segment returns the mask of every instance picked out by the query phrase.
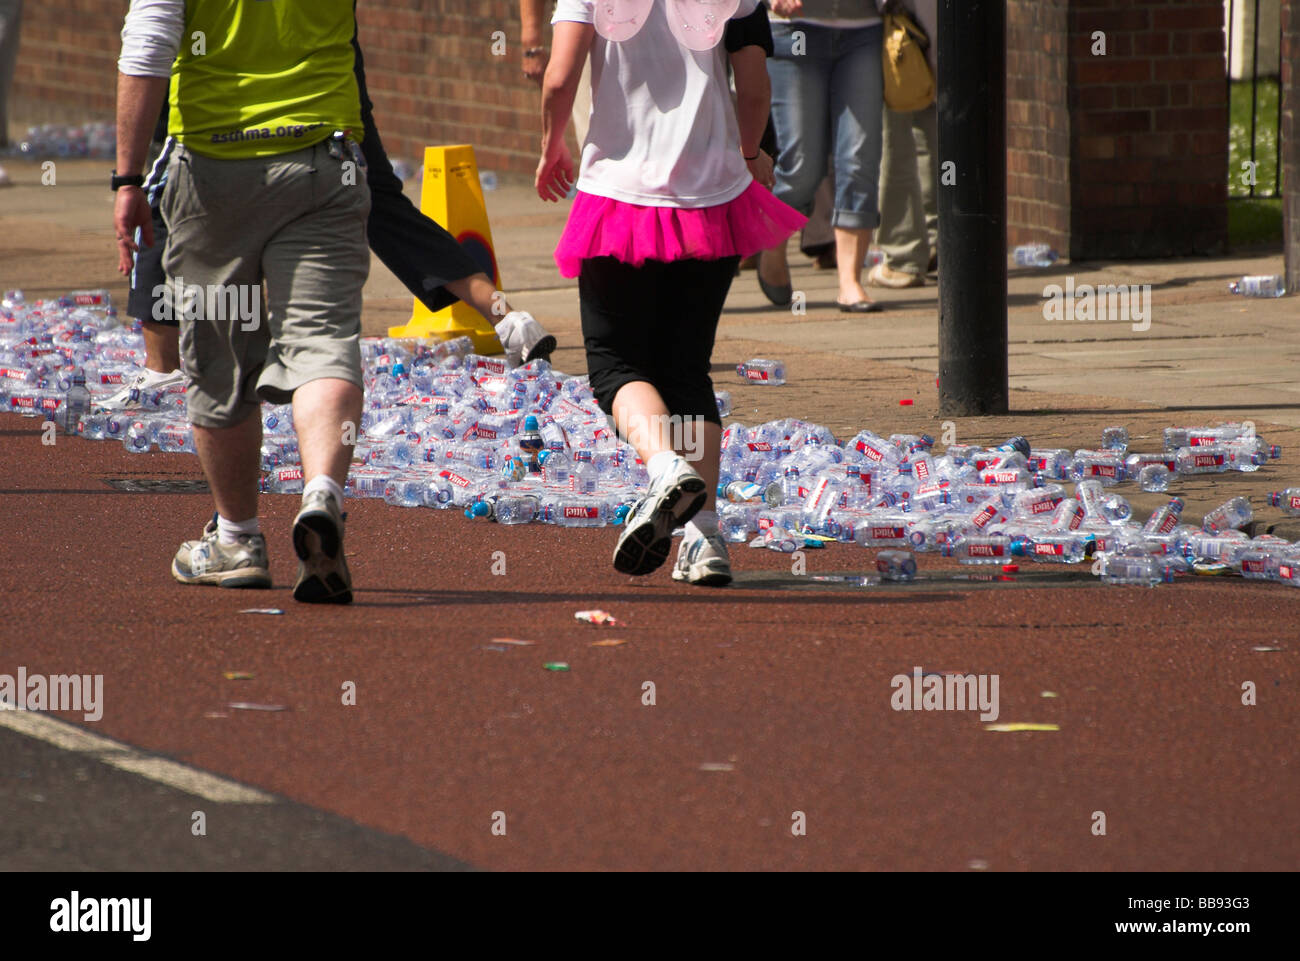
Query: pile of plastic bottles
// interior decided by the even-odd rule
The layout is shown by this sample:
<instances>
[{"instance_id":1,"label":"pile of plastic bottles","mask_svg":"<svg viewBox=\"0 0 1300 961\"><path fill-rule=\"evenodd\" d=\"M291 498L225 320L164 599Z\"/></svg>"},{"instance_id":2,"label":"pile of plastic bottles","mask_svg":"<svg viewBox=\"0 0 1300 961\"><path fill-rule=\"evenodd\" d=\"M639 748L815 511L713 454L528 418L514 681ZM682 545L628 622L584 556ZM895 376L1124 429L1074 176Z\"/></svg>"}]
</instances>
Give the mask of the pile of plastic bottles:
<instances>
[{"instance_id":1,"label":"pile of plastic bottles","mask_svg":"<svg viewBox=\"0 0 1300 961\"><path fill-rule=\"evenodd\" d=\"M1256 470L1282 452L1257 436L1251 423L1166 429L1161 452L1131 452L1126 428L1107 428L1094 449L1038 449L1019 436L999 446L951 445L940 455L928 435L859 433L843 443L822 425L787 418L750 427L734 422L723 431L718 521L727 541L786 552L834 541L912 552L936 552L970 565L1091 562L1110 584L1157 584L1193 567L1211 566L1300 586L1300 546L1265 534L1252 539L1238 529L1254 519L1250 503L1236 497L1206 515L1200 528L1180 523L1183 501L1174 497L1141 523L1119 490L1134 482L1147 491L1164 491L1174 475ZM589 527L620 523L649 480L633 448L619 439L582 378L566 376L540 361L509 370L501 359L473 354L470 339L434 343L369 338L362 340L366 401L347 487L351 497L381 497L393 505L449 509L507 524L540 523ZM117 439L129 451L195 451L180 388L146 393L132 411L99 410L95 403L139 374L145 353L140 331L119 324L106 291L79 291L54 301L25 302L20 292L10 290L0 304L0 403L4 410L42 417L88 439ZM296 494L303 484L290 406L263 405L263 491ZM903 580L915 573L915 562L889 553L882 574ZM1273 494L1273 506L1300 516L1300 487ZM729 400L719 391L720 411Z\"/></svg>"},{"instance_id":2,"label":"pile of plastic bottles","mask_svg":"<svg viewBox=\"0 0 1300 961\"><path fill-rule=\"evenodd\" d=\"M28 128L25 136L11 146L10 153L33 160L51 158L79 158L112 159L116 156L116 127L110 123L88 123L81 125L65 125L47 124Z\"/></svg>"}]
</instances>

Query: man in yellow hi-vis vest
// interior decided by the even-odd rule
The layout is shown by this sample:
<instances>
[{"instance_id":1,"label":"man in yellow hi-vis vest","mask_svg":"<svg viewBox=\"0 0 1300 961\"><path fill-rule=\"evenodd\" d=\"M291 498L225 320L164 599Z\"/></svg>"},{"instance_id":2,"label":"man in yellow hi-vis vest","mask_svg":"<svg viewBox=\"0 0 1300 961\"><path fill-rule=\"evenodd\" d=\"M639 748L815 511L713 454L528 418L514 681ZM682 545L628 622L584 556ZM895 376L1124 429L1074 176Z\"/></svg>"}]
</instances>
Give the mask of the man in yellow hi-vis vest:
<instances>
[{"instance_id":1,"label":"man in yellow hi-vis vest","mask_svg":"<svg viewBox=\"0 0 1300 961\"><path fill-rule=\"evenodd\" d=\"M260 400L292 404L304 476L303 503L292 530L300 565L294 598L303 602L350 603L353 590L343 551L343 492L363 406L359 343L361 294L370 266L365 227L370 201L360 158L361 107L353 68L354 0L133 0L125 22L119 70L115 223L121 265L129 267L137 227L145 244L153 243L149 204L141 187L150 137L170 83L170 131L175 140L161 207L170 232L163 257L169 284L167 307L179 321L182 369L190 380L187 404L198 453L214 497L216 514L199 540L183 543L172 562L173 576L182 583L238 587L270 587L266 547L257 519L261 433Z\"/></svg>"}]
</instances>

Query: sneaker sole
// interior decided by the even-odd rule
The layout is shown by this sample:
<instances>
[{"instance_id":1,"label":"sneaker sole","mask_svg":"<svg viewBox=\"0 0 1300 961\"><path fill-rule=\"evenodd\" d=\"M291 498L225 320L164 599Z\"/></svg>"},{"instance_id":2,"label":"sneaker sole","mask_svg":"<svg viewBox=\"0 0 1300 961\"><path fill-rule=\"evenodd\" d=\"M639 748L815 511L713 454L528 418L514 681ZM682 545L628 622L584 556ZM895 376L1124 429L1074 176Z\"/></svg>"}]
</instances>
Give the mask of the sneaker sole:
<instances>
[{"instance_id":1,"label":"sneaker sole","mask_svg":"<svg viewBox=\"0 0 1300 961\"><path fill-rule=\"evenodd\" d=\"M182 572L174 558L172 568L173 577L179 582L186 585L213 586L235 589L265 589L273 587L268 570L263 568L242 568L230 571L206 573L202 575L188 575Z\"/></svg>"},{"instance_id":2,"label":"sneaker sole","mask_svg":"<svg viewBox=\"0 0 1300 961\"><path fill-rule=\"evenodd\" d=\"M721 570L698 564L692 566L686 571L679 569L674 569L672 576L675 581L686 582L696 586L725 586L731 583L733 579L730 570Z\"/></svg>"},{"instance_id":3,"label":"sneaker sole","mask_svg":"<svg viewBox=\"0 0 1300 961\"><path fill-rule=\"evenodd\" d=\"M549 360L551 355L557 347L557 341L554 336L548 334L537 342L523 357L523 362L527 363L537 359Z\"/></svg>"},{"instance_id":4,"label":"sneaker sole","mask_svg":"<svg viewBox=\"0 0 1300 961\"><path fill-rule=\"evenodd\" d=\"M293 528L293 544L300 561L299 577L292 594L295 600L304 603L324 603L347 604L353 600L349 573L341 551L341 537L337 526L328 513L316 511L298 517Z\"/></svg>"},{"instance_id":5,"label":"sneaker sole","mask_svg":"<svg viewBox=\"0 0 1300 961\"><path fill-rule=\"evenodd\" d=\"M672 532L695 516L707 500L706 485L700 477L688 477L664 493L650 516L644 522L629 528L621 535L615 550L613 567L621 573L641 577L658 569L666 561L672 545Z\"/></svg>"}]
</instances>

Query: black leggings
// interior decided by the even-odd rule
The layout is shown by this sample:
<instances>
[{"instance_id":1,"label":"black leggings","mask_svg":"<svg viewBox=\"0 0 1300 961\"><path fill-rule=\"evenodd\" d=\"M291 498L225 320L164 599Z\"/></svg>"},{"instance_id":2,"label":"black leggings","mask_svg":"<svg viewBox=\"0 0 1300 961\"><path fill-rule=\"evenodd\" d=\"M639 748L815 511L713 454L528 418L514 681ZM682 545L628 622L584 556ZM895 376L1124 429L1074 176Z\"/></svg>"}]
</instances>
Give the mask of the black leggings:
<instances>
[{"instance_id":1,"label":"black leggings","mask_svg":"<svg viewBox=\"0 0 1300 961\"><path fill-rule=\"evenodd\" d=\"M610 415L614 396L623 385L635 381L648 381L659 392L670 414L721 424L709 372L717 324L740 258L730 257L714 260L649 261L637 268L609 257L583 259L579 280L581 316L590 383L601 409Z\"/></svg>"}]
</instances>

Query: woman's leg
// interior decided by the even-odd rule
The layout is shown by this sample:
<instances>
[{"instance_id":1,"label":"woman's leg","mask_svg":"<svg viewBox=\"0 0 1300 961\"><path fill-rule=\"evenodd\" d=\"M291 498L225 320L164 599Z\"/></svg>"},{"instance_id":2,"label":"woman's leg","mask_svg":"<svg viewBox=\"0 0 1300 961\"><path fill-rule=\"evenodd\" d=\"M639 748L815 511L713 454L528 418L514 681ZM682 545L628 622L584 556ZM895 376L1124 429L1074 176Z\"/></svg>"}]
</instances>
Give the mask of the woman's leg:
<instances>
[{"instance_id":1,"label":"woman's leg","mask_svg":"<svg viewBox=\"0 0 1300 961\"><path fill-rule=\"evenodd\" d=\"M774 196L807 216L812 213L815 193L827 170L830 141L828 90L830 75L830 47L832 30L805 24L796 27L773 23L775 55L767 61L772 90L772 120L777 142ZM770 285L782 288L790 283L785 243L762 253L759 260L759 276Z\"/></svg>"},{"instance_id":2,"label":"woman's leg","mask_svg":"<svg viewBox=\"0 0 1300 961\"><path fill-rule=\"evenodd\" d=\"M836 229L840 304L849 304L870 300L861 283L862 257L870 243L872 230L879 225L878 193L882 135L883 85L881 70L881 26L840 31L830 75L830 118L834 160L836 196L832 222Z\"/></svg>"}]
</instances>

